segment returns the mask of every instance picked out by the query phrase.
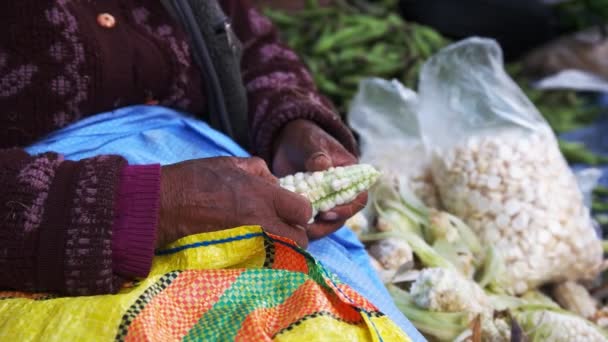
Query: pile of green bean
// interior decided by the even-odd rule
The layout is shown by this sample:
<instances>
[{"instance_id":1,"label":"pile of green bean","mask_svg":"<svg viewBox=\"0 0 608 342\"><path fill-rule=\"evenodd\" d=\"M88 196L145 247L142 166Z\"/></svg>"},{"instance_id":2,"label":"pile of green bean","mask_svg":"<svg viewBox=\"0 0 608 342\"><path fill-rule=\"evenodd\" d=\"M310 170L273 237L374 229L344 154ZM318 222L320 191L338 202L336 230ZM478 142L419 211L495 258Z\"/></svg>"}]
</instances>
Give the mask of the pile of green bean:
<instances>
[{"instance_id":1,"label":"pile of green bean","mask_svg":"<svg viewBox=\"0 0 608 342\"><path fill-rule=\"evenodd\" d=\"M333 7L320 7L316 1L309 1L305 9L296 13L287 13L269 9L264 12L279 28L284 41L292 48L298 52L310 69L321 92L330 97L342 113L346 112L348 104L356 92L360 80L372 76L399 80L409 87L415 87L420 68L426 59L449 42L433 29L422 25L406 22L394 10L397 1L386 0L372 4L364 1L335 1Z\"/></svg>"}]
</instances>

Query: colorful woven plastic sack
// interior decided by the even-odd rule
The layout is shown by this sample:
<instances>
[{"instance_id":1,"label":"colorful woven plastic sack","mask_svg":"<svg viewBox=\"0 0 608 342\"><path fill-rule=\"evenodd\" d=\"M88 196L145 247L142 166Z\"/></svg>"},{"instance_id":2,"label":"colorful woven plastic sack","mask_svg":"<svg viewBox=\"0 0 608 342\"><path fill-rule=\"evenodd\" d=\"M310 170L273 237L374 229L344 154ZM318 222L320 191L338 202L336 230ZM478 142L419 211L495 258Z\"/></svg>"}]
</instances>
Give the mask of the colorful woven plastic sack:
<instances>
[{"instance_id":1,"label":"colorful woven plastic sack","mask_svg":"<svg viewBox=\"0 0 608 342\"><path fill-rule=\"evenodd\" d=\"M139 282L126 286L116 295L62 298L44 294L28 294L16 292L0 292L0 341L174 341L178 340L219 341L316 341L320 340L341 341L407 341L411 340L389 318L381 313L370 303L330 274L306 252L294 246L290 241L266 234L258 227L249 226L184 238L157 253L149 276Z\"/></svg>"}]
</instances>

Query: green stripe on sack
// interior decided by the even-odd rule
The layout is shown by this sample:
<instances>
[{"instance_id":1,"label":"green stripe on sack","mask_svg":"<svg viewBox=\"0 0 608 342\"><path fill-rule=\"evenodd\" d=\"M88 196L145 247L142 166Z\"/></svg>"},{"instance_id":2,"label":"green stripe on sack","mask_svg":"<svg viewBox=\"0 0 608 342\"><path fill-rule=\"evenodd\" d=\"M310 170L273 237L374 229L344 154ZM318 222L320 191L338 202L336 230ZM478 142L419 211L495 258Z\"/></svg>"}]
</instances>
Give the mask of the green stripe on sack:
<instances>
[{"instance_id":1,"label":"green stripe on sack","mask_svg":"<svg viewBox=\"0 0 608 342\"><path fill-rule=\"evenodd\" d=\"M265 308L271 308L281 304L291 296L309 277L305 274L282 270L257 269L246 271L240 275L228 290L221 296L216 304L200 318L196 324L182 340L190 341L234 340L243 322L249 314L255 310Z\"/></svg>"}]
</instances>

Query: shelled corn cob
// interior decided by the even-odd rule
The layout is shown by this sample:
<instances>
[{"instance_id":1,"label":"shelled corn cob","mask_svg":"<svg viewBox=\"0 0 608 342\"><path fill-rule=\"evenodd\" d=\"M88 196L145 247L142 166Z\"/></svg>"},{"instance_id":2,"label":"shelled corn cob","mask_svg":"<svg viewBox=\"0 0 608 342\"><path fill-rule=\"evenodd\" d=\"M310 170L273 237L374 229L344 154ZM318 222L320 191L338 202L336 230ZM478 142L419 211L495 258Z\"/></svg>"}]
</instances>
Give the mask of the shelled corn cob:
<instances>
[{"instance_id":1,"label":"shelled corn cob","mask_svg":"<svg viewBox=\"0 0 608 342\"><path fill-rule=\"evenodd\" d=\"M330 168L326 171L320 172L301 172L281 178L280 185L287 190L298 193L305 197L311 202L313 209L313 218L319 212L329 211L335 207L341 205L351 202L362 192L370 188L374 183L380 174L373 166L365 164L359 164L351 166Z\"/></svg>"}]
</instances>

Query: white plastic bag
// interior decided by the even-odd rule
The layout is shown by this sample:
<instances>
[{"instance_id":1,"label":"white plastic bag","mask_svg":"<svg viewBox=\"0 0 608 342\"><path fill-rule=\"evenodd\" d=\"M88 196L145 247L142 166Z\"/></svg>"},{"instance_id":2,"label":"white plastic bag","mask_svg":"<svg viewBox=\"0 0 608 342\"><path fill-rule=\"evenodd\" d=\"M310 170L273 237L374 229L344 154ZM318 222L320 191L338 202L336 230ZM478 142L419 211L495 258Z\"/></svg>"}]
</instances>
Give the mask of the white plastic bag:
<instances>
[{"instance_id":1,"label":"white plastic bag","mask_svg":"<svg viewBox=\"0 0 608 342\"><path fill-rule=\"evenodd\" d=\"M430 162L423 143L417 119L418 97L414 91L406 88L397 80L389 81L377 78L364 79L360 84L358 92L352 103L348 116L348 124L359 134L361 153L361 161L373 165L396 184L406 182L407 186L427 205L433 207L438 207L439 203L430 170Z\"/></svg>"},{"instance_id":2,"label":"white plastic bag","mask_svg":"<svg viewBox=\"0 0 608 342\"><path fill-rule=\"evenodd\" d=\"M568 279L591 278L599 271L602 255L601 245L594 232L588 209L584 206L583 199L575 178L560 152L554 134L539 112L503 69L502 52L494 40L471 38L447 47L427 62L422 71L420 85L420 122L425 142L433 154L432 170L442 203L448 211L464 219L481 237L485 242L494 244L505 259L507 272L503 284L510 293L521 293L546 282Z\"/></svg>"}]
</instances>

